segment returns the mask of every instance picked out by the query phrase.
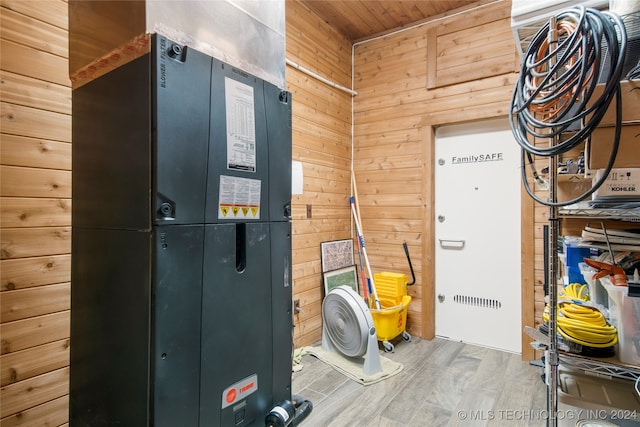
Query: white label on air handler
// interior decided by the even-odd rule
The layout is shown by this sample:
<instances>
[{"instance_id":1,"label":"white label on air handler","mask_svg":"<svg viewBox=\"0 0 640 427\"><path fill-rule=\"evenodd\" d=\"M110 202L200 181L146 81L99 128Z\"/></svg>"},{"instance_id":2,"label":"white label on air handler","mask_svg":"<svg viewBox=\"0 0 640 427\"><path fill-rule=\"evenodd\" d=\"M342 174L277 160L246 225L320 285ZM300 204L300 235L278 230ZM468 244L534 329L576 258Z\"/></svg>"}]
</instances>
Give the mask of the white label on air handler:
<instances>
[{"instance_id":1,"label":"white label on air handler","mask_svg":"<svg viewBox=\"0 0 640 427\"><path fill-rule=\"evenodd\" d=\"M221 175L220 178L219 195L218 212L218 219L260 219L260 204L261 180Z\"/></svg>"},{"instance_id":2,"label":"white label on air handler","mask_svg":"<svg viewBox=\"0 0 640 427\"><path fill-rule=\"evenodd\" d=\"M247 172L256 172L256 138L255 125L254 96L253 87L244 84L227 77L225 79L225 96L227 139L227 168L231 170L239 170Z\"/></svg>"},{"instance_id":3,"label":"white label on air handler","mask_svg":"<svg viewBox=\"0 0 640 427\"><path fill-rule=\"evenodd\" d=\"M258 378L256 374L254 374L234 384L222 392L222 409L232 405L244 399L249 395L258 390Z\"/></svg>"}]
</instances>

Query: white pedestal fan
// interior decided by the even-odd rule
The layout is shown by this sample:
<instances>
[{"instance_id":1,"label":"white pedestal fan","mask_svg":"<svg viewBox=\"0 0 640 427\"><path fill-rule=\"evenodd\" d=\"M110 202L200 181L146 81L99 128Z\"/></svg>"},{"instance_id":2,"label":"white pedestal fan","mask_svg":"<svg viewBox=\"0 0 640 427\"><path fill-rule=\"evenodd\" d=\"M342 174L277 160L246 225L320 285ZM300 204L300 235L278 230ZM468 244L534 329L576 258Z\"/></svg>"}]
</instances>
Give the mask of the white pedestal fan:
<instances>
[{"instance_id":1,"label":"white pedestal fan","mask_svg":"<svg viewBox=\"0 0 640 427\"><path fill-rule=\"evenodd\" d=\"M338 353L351 358L363 358L363 373L368 376L382 372L376 332L372 316L369 309L364 302L361 296L356 293L351 287L344 285L332 289L324 299L322 307L323 324L322 343L322 348L327 351Z\"/></svg>"}]
</instances>

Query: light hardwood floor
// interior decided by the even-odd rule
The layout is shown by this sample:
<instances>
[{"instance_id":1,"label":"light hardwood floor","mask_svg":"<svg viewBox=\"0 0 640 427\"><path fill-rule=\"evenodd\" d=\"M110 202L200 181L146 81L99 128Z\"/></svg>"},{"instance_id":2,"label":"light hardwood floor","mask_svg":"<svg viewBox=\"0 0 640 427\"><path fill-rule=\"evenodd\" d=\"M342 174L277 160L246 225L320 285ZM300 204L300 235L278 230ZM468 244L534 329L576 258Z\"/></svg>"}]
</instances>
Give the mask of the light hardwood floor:
<instances>
[{"instance_id":1,"label":"light hardwood floor","mask_svg":"<svg viewBox=\"0 0 640 427\"><path fill-rule=\"evenodd\" d=\"M313 404L313 412L299 425L303 427L376 426L394 427L407 426L426 427L449 426L546 426L546 387L540 377L541 369L521 360L519 355L443 339L425 340L414 338L411 342L396 342L395 353L384 353L383 356L403 364L403 369L399 374L373 385L363 386L345 376L311 355L302 356L303 370L293 373L292 393L308 398Z\"/></svg>"}]
</instances>

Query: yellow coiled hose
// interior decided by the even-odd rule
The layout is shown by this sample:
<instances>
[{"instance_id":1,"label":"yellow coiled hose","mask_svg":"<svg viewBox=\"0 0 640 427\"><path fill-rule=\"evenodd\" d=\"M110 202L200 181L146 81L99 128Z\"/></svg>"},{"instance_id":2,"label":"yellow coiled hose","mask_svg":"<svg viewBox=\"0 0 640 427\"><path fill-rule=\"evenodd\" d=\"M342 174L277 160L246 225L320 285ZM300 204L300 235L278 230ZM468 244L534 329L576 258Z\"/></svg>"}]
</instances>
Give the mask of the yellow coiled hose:
<instances>
[{"instance_id":1,"label":"yellow coiled hose","mask_svg":"<svg viewBox=\"0 0 640 427\"><path fill-rule=\"evenodd\" d=\"M605 348L613 346L617 343L617 331L615 327L608 324L602 313L596 308L573 302L563 301L558 303L557 318L557 332L568 341L591 347L600 348ZM578 284L571 284L564 288L564 296L575 301L587 301L588 297L586 285ZM549 322L549 306L547 305L543 313L543 321Z\"/></svg>"}]
</instances>

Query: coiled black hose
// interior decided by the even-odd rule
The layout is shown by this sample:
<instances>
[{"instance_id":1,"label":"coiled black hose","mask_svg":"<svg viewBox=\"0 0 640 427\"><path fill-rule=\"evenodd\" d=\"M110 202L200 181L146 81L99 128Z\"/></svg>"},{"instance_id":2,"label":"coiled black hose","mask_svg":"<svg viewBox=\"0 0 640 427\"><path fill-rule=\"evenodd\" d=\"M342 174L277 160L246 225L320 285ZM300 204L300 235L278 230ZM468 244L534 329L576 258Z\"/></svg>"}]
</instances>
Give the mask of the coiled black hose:
<instances>
[{"instance_id":1,"label":"coiled black hose","mask_svg":"<svg viewBox=\"0 0 640 427\"><path fill-rule=\"evenodd\" d=\"M522 149L522 177L525 188L529 195L541 204L558 207L573 204L589 196L601 186L613 166L619 145L621 126L621 110L620 83L626 52L626 32L622 20L614 13L578 6L556 15L556 28L550 28L550 23L545 24L536 34L523 57L519 78L514 88L511 101L512 118L510 122L513 135ZM534 163L534 156L552 157L559 156L583 143L598 126L614 97L616 98L616 128L613 147L605 174L592 188L577 198L562 202L543 200L535 195L527 179L526 166L530 165L534 178L539 179ZM605 87L597 99L593 94L598 82L604 80ZM536 145L534 141L539 138L553 140L553 144L545 146ZM557 31L557 43L549 43L548 36L551 30ZM607 71L603 65L607 59L610 66Z\"/></svg>"}]
</instances>

